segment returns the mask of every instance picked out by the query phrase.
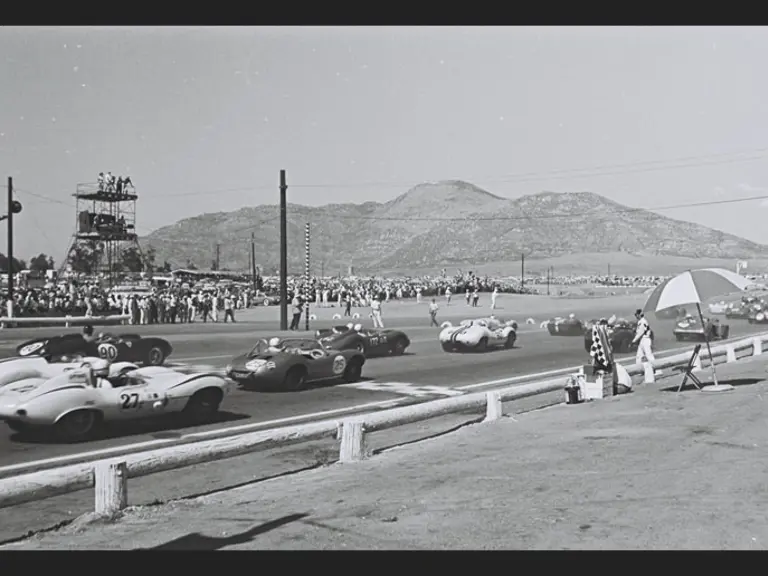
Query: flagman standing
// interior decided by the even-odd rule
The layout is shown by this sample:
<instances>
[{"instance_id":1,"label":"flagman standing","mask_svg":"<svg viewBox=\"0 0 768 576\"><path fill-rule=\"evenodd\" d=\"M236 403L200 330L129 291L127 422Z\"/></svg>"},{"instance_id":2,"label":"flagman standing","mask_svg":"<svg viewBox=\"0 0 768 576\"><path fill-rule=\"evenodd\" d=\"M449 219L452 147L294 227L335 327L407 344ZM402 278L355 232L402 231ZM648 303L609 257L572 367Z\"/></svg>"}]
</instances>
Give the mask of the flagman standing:
<instances>
[{"instance_id":1,"label":"flagman standing","mask_svg":"<svg viewBox=\"0 0 768 576\"><path fill-rule=\"evenodd\" d=\"M653 333L647 320L641 310L637 308L635 315L638 322L633 342L638 344L638 348L636 358L636 363L640 364L644 360L652 363L655 359L652 350L652 341Z\"/></svg>"}]
</instances>

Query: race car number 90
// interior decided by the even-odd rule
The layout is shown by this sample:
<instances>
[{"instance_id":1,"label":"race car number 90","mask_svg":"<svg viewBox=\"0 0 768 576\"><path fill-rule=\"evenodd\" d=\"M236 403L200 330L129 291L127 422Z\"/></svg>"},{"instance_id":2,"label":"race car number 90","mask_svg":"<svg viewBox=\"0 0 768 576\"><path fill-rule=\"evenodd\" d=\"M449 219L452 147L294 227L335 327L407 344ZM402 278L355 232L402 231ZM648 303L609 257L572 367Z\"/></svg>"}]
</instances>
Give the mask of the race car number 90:
<instances>
[{"instance_id":1,"label":"race car number 90","mask_svg":"<svg viewBox=\"0 0 768 576\"><path fill-rule=\"evenodd\" d=\"M98 352L100 357L105 359L112 360L116 359L118 355L118 351L115 345L103 343L98 346Z\"/></svg>"}]
</instances>

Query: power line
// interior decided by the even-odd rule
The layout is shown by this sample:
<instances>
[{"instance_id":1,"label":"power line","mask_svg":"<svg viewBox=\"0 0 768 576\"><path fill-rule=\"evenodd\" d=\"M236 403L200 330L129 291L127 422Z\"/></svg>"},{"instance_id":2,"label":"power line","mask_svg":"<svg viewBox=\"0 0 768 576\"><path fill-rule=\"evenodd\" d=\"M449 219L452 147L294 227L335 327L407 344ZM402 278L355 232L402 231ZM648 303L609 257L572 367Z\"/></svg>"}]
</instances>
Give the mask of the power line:
<instances>
[{"instance_id":1,"label":"power line","mask_svg":"<svg viewBox=\"0 0 768 576\"><path fill-rule=\"evenodd\" d=\"M512 221L558 219L611 214L638 212L652 212L684 208L689 208L737 203L768 199L768 195L761 195L752 197L688 203L646 208L618 207L607 210L602 209L598 212L588 211L579 213L557 214L548 214L532 216L502 216L474 217L470 215L463 217L419 217L415 218L401 217L387 217L344 215L330 215L325 217L332 219L343 219L385 221L422 221L426 222L439 221L466 221L470 222L483 221Z\"/></svg>"},{"instance_id":2,"label":"power line","mask_svg":"<svg viewBox=\"0 0 768 576\"><path fill-rule=\"evenodd\" d=\"M556 169L547 171L519 173L496 177L492 176L476 176L462 179L488 183L520 183L536 181L587 178L646 172L683 169L762 160L768 155L768 147L733 152L727 152L704 155L679 157L666 160L649 160L626 163L597 165L589 167L561 169ZM377 182L340 183L325 183L291 184L290 189L367 188L400 188L413 186L415 181L379 181ZM260 191L273 191L276 185L263 185L165 194L161 197L182 197L204 195L212 195L233 192ZM744 154L752 156L727 158ZM52 200L62 203L62 200Z\"/></svg>"}]
</instances>

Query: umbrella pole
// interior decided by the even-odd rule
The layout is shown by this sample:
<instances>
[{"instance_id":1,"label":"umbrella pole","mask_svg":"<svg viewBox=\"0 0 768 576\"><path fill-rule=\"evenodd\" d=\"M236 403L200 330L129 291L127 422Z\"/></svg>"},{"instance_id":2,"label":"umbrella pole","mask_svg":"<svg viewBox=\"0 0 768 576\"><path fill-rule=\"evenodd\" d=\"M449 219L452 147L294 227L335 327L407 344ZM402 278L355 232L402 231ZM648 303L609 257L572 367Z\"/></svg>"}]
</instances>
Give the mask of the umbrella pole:
<instances>
[{"instance_id":1,"label":"umbrella pole","mask_svg":"<svg viewBox=\"0 0 768 576\"><path fill-rule=\"evenodd\" d=\"M703 316L699 302L696 305L702 328L704 331L705 338L714 384L710 386L705 386L702 390L710 392L733 390L733 386L729 385L722 385L718 384L714 358L711 353L709 337L705 329L705 325Z\"/></svg>"}]
</instances>

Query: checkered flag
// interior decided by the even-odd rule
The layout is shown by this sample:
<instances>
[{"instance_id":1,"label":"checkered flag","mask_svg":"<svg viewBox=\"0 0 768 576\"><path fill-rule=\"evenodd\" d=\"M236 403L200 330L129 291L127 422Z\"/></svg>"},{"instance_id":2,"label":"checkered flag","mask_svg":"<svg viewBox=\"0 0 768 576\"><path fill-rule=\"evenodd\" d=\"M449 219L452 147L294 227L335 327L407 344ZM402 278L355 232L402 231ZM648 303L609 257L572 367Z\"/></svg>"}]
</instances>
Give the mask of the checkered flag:
<instances>
[{"instance_id":1,"label":"checkered flag","mask_svg":"<svg viewBox=\"0 0 768 576\"><path fill-rule=\"evenodd\" d=\"M596 323L592 328L592 344L590 348L590 355L592 359L592 363L596 370L610 371L612 363L613 353L605 326Z\"/></svg>"}]
</instances>

